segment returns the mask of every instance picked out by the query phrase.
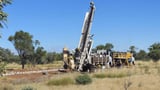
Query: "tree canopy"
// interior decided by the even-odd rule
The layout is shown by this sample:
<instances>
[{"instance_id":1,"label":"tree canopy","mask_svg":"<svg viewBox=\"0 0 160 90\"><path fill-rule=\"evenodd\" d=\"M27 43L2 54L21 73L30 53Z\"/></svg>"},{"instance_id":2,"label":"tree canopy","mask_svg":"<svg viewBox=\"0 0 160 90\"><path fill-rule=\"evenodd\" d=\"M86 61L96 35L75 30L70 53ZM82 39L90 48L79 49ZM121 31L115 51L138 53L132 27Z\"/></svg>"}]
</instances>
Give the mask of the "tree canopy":
<instances>
[{"instance_id":1,"label":"tree canopy","mask_svg":"<svg viewBox=\"0 0 160 90\"><path fill-rule=\"evenodd\" d=\"M144 50L140 50L136 55L136 57L135 58L139 60L145 60L149 59L146 52Z\"/></svg>"},{"instance_id":2,"label":"tree canopy","mask_svg":"<svg viewBox=\"0 0 160 90\"><path fill-rule=\"evenodd\" d=\"M36 48L32 51L32 55L31 53L29 57L30 57L29 61L30 59L30 64L31 62L34 67L36 64L41 64L45 61L43 61L43 57L47 56L46 55L46 52L43 47L38 47Z\"/></svg>"},{"instance_id":3,"label":"tree canopy","mask_svg":"<svg viewBox=\"0 0 160 90\"><path fill-rule=\"evenodd\" d=\"M9 4L13 3L12 2L12 0L0 0L0 28L1 28L5 27L3 26L6 25L7 20L7 16L8 16L6 12L4 12L3 8Z\"/></svg>"},{"instance_id":4,"label":"tree canopy","mask_svg":"<svg viewBox=\"0 0 160 90\"><path fill-rule=\"evenodd\" d=\"M114 48L113 44L109 43L106 43L104 48L107 50L112 50Z\"/></svg>"},{"instance_id":5,"label":"tree canopy","mask_svg":"<svg viewBox=\"0 0 160 90\"><path fill-rule=\"evenodd\" d=\"M109 43L106 43L104 46L103 44L96 46L97 51L98 50L112 50L114 48L113 44Z\"/></svg>"},{"instance_id":6,"label":"tree canopy","mask_svg":"<svg viewBox=\"0 0 160 90\"><path fill-rule=\"evenodd\" d=\"M105 49L105 46L103 45L98 45L97 47L96 45L96 50L101 50Z\"/></svg>"},{"instance_id":7,"label":"tree canopy","mask_svg":"<svg viewBox=\"0 0 160 90\"><path fill-rule=\"evenodd\" d=\"M136 47L133 45L129 47L129 51L134 54L133 55L135 58L136 56Z\"/></svg>"},{"instance_id":8,"label":"tree canopy","mask_svg":"<svg viewBox=\"0 0 160 90\"><path fill-rule=\"evenodd\" d=\"M48 52L46 56L46 60L45 63L53 63L55 61L62 60L63 58L62 53L50 52Z\"/></svg>"},{"instance_id":9,"label":"tree canopy","mask_svg":"<svg viewBox=\"0 0 160 90\"><path fill-rule=\"evenodd\" d=\"M160 58L160 43L156 43L152 44L148 49L149 49L149 54L148 54L150 58L154 60L155 62L159 60Z\"/></svg>"},{"instance_id":10,"label":"tree canopy","mask_svg":"<svg viewBox=\"0 0 160 90\"><path fill-rule=\"evenodd\" d=\"M30 54L33 49L33 44L32 46L33 43L32 38L34 37L27 32L25 32L21 30L17 32L16 32L14 36L11 36L7 39L12 42L14 46L17 51L20 58L21 59L22 69L24 69L24 66L26 63L27 56Z\"/></svg>"},{"instance_id":11,"label":"tree canopy","mask_svg":"<svg viewBox=\"0 0 160 90\"><path fill-rule=\"evenodd\" d=\"M7 49L0 47L0 61L11 62L13 62L9 60L15 55L8 49Z\"/></svg>"}]
</instances>

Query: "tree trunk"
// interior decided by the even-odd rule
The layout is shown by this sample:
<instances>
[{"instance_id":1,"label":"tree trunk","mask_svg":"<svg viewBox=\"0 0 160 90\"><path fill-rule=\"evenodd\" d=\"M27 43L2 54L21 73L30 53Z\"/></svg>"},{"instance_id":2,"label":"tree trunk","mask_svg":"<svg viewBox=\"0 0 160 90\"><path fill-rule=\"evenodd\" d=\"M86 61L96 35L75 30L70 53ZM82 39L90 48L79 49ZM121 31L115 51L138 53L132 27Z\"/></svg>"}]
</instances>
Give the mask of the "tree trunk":
<instances>
[{"instance_id":1,"label":"tree trunk","mask_svg":"<svg viewBox=\"0 0 160 90\"><path fill-rule=\"evenodd\" d=\"M22 63L22 69L24 69L24 65L26 65Z\"/></svg>"},{"instance_id":2,"label":"tree trunk","mask_svg":"<svg viewBox=\"0 0 160 90\"><path fill-rule=\"evenodd\" d=\"M22 69L24 69L25 64L25 60L23 58L21 62L22 65Z\"/></svg>"}]
</instances>

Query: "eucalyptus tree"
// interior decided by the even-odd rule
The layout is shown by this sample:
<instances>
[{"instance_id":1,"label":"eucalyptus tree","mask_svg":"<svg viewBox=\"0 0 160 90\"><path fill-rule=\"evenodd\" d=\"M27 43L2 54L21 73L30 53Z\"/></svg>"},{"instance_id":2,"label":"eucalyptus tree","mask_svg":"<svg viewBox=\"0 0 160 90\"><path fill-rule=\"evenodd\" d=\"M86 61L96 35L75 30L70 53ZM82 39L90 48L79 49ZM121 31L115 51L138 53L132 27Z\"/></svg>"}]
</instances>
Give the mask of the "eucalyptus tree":
<instances>
[{"instance_id":1,"label":"eucalyptus tree","mask_svg":"<svg viewBox=\"0 0 160 90\"><path fill-rule=\"evenodd\" d=\"M129 47L129 51L134 54L133 55L135 58L136 56L136 50L137 48L133 45Z\"/></svg>"},{"instance_id":2,"label":"eucalyptus tree","mask_svg":"<svg viewBox=\"0 0 160 90\"><path fill-rule=\"evenodd\" d=\"M146 51L144 50L140 50L137 54L135 58L138 60L148 60L149 58Z\"/></svg>"},{"instance_id":3,"label":"eucalyptus tree","mask_svg":"<svg viewBox=\"0 0 160 90\"><path fill-rule=\"evenodd\" d=\"M3 11L5 10L3 10L5 6L6 6L12 3L12 0L0 0L0 28L3 28L6 24L7 20L7 16L8 16L6 12ZM1 34L0 36L1 38Z\"/></svg>"},{"instance_id":4,"label":"eucalyptus tree","mask_svg":"<svg viewBox=\"0 0 160 90\"><path fill-rule=\"evenodd\" d=\"M42 62L42 58L46 55L46 50L45 52L44 48L39 46L40 44L41 43L37 40L34 41L33 38L34 37L27 32L25 32L21 30L21 31L16 32L14 36L11 36L7 39L12 42L14 46L17 51L20 58L21 59L22 69L24 69L24 66L27 62L32 64L34 67L37 63L38 64Z\"/></svg>"},{"instance_id":5,"label":"eucalyptus tree","mask_svg":"<svg viewBox=\"0 0 160 90\"><path fill-rule=\"evenodd\" d=\"M149 54L148 54L150 58L154 60L155 62L159 60L160 58L160 43L156 43L152 44L148 49L149 49Z\"/></svg>"},{"instance_id":6,"label":"eucalyptus tree","mask_svg":"<svg viewBox=\"0 0 160 90\"><path fill-rule=\"evenodd\" d=\"M97 45L96 48L96 50L101 50L105 49L105 46L101 44L102 45Z\"/></svg>"},{"instance_id":7,"label":"eucalyptus tree","mask_svg":"<svg viewBox=\"0 0 160 90\"><path fill-rule=\"evenodd\" d=\"M106 50L112 50L114 48L113 44L109 43L106 43L104 47Z\"/></svg>"},{"instance_id":8,"label":"eucalyptus tree","mask_svg":"<svg viewBox=\"0 0 160 90\"><path fill-rule=\"evenodd\" d=\"M29 55L31 54L34 48L33 45L33 41L32 38L34 37L27 32L25 32L21 30L19 31L17 31L14 36L10 36L8 39L14 46L17 51L18 54L21 60L22 68L23 69L24 69L24 65L25 65Z\"/></svg>"}]
</instances>

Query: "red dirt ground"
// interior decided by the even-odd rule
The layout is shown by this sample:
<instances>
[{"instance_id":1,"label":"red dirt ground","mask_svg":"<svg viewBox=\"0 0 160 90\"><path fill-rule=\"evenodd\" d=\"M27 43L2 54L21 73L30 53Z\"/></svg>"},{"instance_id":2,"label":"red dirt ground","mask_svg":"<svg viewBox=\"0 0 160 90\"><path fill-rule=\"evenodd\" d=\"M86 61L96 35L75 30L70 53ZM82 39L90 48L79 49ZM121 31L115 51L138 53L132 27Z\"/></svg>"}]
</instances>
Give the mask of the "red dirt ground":
<instances>
[{"instance_id":1,"label":"red dirt ground","mask_svg":"<svg viewBox=\"0 0 160 90\"><path fill-rule=\"evenodd\" d=\"M39 82L44 81L49 79L55 75L63 72L55 71L51 71L47 72L37 73L23 74L14 75L4 76L6 77L10 80L6 82L11 82L15 83L15 81L17 85L17 83L20 84L18 83L29 82L27 83L34 82ZM18 70L13 70L16 71L20 71ZM22 71L21 69L20 72ZM28 71L27 69L26 71Z\"/></svg>"}]
</instances>

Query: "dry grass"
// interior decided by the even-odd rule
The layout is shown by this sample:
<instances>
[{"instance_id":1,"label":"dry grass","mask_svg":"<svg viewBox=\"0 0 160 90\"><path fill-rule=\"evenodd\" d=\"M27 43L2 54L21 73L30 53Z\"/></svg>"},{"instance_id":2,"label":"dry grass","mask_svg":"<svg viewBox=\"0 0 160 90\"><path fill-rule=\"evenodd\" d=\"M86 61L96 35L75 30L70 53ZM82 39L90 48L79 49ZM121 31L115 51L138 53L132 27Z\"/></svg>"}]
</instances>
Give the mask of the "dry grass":
<instances>
[{"instance_id":1,"label":"dry grass","mask_svg":"<svg viewBox=\"0 0 160 90\"><path fill-rule=\"evenodd\" d=\"M8 64L6 65L6 69L21 69L21 65L20 65L16 63L11 63L13 64Z\"/></svg>"},{"instance_id":2,"label":"dry grass","mask_svg":"<svg viewBox=\"0 0 160 90\"><path fill-rule=\"evenodd\" d=\"M26 70L39 69L37 70L47 69L60 68L64 67L63 66L63 62L61 61L56 61L52 64L41 64L37 65L34 67L30 64L26 64L25 67ZM19 64L13 63L11 64L7 64L6 69L11 70L17 70L17 69L21 70L22 66Z\"/></svg>"},{"instance_id":3,"label":"dry grass","mask_svg":"<svg viewBox=\"0 0 160 90\"><path fill-rule=\"evenodd\" d=\"M7 84L2 84L1 82L0 86L0 90L15 90L13 85L9 84L5 85Z\"/></svg>"},{"instance_id":4,"label":"dry grass","mask_svg":"<svg viewBox=\"0 0 160 90\"><path fill-rule=\"evenodd\" d=\"M87 85L79 85L73 84L65 86L57 86L55 85L49 86L45 84L49 81L43 81L39 83L30 83L24 84L14 85L14 89L16 90L20 90L25 86L32 86L32 87L37 89L38 90L128 90L160 90L159 88L160 84L160 62L156 63L155 63L151 61L147 62L137 61L136 64L136 66L134 66L127 68L127 67L116 69L118 68L114 68L103 70L97 70L97 72L89 75L92 77L93 81L91 84ZM70 73L54 75L51 79L60 79L66 77L73 79L81 73L77 72L73 72L75 73ZM3 83L5 79L6 83L5 85L11 85L9 84L11 83L7 82L8 78L0 78L0 83ZM100 79L94 76L96 75L100 75L100 76L97 77L103 77L103 78L104 79ZM112 77L107 77L107 75L109 75ZM105 76L104 78L103 76L103 75ZM101 74L103 74L102 76L101 75ZM113 77L115 78L110 78Z\"/></svg>"}]
</instances>

